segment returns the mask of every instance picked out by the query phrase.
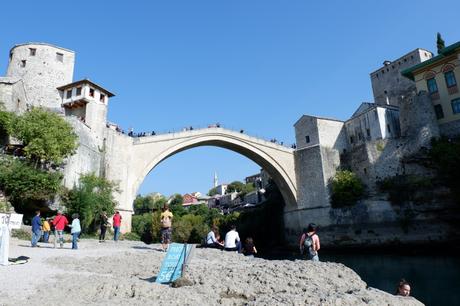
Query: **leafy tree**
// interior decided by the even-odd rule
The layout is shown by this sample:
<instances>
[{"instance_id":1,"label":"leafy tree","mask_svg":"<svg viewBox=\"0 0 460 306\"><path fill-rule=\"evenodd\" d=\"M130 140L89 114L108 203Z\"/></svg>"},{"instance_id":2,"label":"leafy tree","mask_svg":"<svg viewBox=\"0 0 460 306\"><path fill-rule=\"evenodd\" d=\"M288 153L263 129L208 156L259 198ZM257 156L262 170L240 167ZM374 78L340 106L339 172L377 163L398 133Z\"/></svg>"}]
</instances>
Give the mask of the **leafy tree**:
<instances>
[{"instance_id":1,"label":"leafy tree","mask_svg":"<svg viewBox=\"0 0 460 306\"><path fill-rule=\"evenodd\" d=\"M36 162L48 161L56 164L60 164L64 158L72 154L77 146L77 136L73 131L73 127L57 114L49 112L41 108L35 108L21 116L13 118L12 124L11 135L23 142L26 157Z\"/></svg>"},{"instance_id":2,"label":"leafy tree","mask_svg":"<svg viewBox=\"0 0 460 306\"><path fill-rule=\"evenodd\" d=\"M437 36L437 50L439 55L440 53L440 51L445 48L445 43L443 39L442 38L441 34L438 31Z\"/></svg>"},{"instance_id":3,"label":"leafy tree","mask_svg":"<svg viewBox=\"0 0 460 306\"><path fill-rule=\"evenodd\" d=\"M10 134L11 134L12 127L12 123L16 117L15 114L7 111L3 110L3 107L0 103L0 137L4 137Z\"/></svg>"},{"instance_id":4,"label":"leafy tree","mask_svg":"<svg viewBox=\"0 0 460 306\"><path fill-rule=\"evenodd\" d=\"M239 181L234 181L228 185L227 188L227 193L237 192L241 192L242 191L244 187L244 183L243 183Z\"/></svg>"},{"instance_id":5,"label":"leafy tree","mask_svg":"<svg viewBox=\"0 0 460 306\"><path fill-rule=\"evenodd\" d=\"M172 212L175 216L180 216L178 217L185 215L187 212L185 208L183 206L183 199L182 195L178 194L174 194L176 195L173 195L170 201L169 206Z\"/></svg>"},{"instance_id":6,"label":"leafy tree","mask_svg":"<svg viewBox=\"0 0 460 306\"><path fill-rule=\"evenodd\" d=\"M254 191L255 189L254 185L251 183L249 183L245 184L239 181L234 181L227 186L227 193L236 192L240 193L239 194L239 197L244 198L245 195L250 192Z\"/></svg>"},{"instance_id":7,"label":"leafy tree","mask_svg":"<svg viewBox=\"0 0 460 306\"><path fill-rule=\"evenodd\" d=\"M350 206L355 204L362 196L364 192L364 186L359 178L353 172L346 170L338 171L332 180L332 190L331 203L333 207L337 207Z\"/></svg>"},{"instance_id":8,"label":"leafy tree","mask_svg":"<svg viewBox=\"0 0 460 306\"><path fill-rule=\"evenodd\" d=\"M161 195L157 194L149 194L145 196L137 195L133 205L135 214L138 215L146 213L151 212L154 210L160 210L164 205L167 201L165 197Z\"/></svg>"},{"instance_id":9,"label":"leafy tree","mask_svg":"<svg viewBox=\"0 0 460 306\"><path fill-rule=\"evenodd\" d=\"M213 196L217 194L218 194L217 187L214 187L210 189L207 194L209 196Z\"/></svg>"},{"instance_id":10,"label":"leafy tree","mask_svg":"<svg viewBox=\"0 0 460 306\"><path fill-rule=\"evenodd\" d=\"M23 210L25 204L31 200L46 201L51 200L60 189L61 185L62 175L60 172L50 172L35 168L27 162L7 156L0 156L0 187L16 209Z\"/></svg>"},{"instance_id":11,"label":"leafy tree","mask_svg":"<svg viewBox=\"0 0 460 306\"><path fill-rule=\"evenodd\" d=\"M79 182L79 186L76 186L65 195L64 199L64 204L70 214L77 213L80 215L82 230L89 233L95 231L95 223L103 211L110 215L114 214L116 203L113 197L113 193L116 189L114 184L104 178L98 177L92 173L91 174L81 175Z\"/></svg>"}]
</instances>

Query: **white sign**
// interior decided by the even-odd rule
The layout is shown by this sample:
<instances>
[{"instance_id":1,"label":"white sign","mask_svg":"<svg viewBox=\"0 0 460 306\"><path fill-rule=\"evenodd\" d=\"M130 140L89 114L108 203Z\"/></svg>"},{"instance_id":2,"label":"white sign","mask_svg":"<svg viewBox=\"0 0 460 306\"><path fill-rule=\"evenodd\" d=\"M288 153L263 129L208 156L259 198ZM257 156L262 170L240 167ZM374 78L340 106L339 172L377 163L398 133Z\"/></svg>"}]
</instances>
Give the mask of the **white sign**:
<instances>
[{"instance_id":1,"label":"white sign","mask_svg":"<svg viewBox=\"0 0 460 306\"><path fill-rule=\"evenodd\" d=\"M21 214L8 214L0 213L0 226L5 225L7 225L10 230L13 229L20 229L22 222L23 215Z\"/></svg>"},{"instance_id":2,"label":"white sign","mask_svg":"<svg viewBox=\"0 0 460 306\"><path fill-rule=\"evenodd\" d=\"M0 264L5 266L9 264L8 260L9 248L10 229L19 229L21 225L23 214L7 214L1 213L0 216Z\"/></svg>"}]
</instances>

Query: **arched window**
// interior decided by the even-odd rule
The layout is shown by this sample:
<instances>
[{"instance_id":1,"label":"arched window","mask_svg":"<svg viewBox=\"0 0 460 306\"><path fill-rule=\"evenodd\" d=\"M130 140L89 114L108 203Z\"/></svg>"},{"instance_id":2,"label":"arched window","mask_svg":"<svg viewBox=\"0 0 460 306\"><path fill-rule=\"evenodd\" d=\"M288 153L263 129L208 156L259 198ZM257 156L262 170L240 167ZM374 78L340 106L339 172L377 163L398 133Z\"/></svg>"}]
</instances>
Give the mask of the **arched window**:
<instances>
[{"instance_id":1,"label":"arched window","mask_svg":"<svg viewBox=\"0 0 460 306\"><path fill-rule=\"evenodd\" d=\"M454 66L450 64L448 64L443 67L442 71L444 74L444 76L446 83L447 88L457 87L455 86L457 85L454 71Z\"/></svg>"}]
</instances>

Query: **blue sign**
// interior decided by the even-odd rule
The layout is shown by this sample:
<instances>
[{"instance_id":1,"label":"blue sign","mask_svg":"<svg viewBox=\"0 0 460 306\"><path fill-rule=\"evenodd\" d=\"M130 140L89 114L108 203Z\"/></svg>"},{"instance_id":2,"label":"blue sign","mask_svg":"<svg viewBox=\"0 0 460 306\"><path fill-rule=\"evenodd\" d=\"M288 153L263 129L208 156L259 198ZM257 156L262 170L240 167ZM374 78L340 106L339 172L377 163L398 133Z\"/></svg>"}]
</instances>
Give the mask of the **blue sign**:
<instances>
[{"instance_id":1,"label":"blue sign","mask_svg":"<svg viewBox=\"0 0 460 306\"><path fill-rule=\"evenodd\" d=\"M182 276L182 267L190 253L192 245L180 244L176 243L172 243L169 247L166 256L163 261L161 267L160 271L156 279L156 283L166 284L174 281Z\"/></svg>"}]
</instances>

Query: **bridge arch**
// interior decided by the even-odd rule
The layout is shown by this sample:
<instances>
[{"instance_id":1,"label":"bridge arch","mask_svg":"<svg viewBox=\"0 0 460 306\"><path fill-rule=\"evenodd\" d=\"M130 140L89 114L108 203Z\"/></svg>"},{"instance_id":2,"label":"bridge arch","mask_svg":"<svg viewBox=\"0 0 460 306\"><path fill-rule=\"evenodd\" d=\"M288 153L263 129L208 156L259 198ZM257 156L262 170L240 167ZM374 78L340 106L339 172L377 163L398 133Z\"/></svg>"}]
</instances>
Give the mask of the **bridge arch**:
<instances>
[{"instance_id":1,"label":"bridge arch","mask_svg":"<svg viewBox=\"0 0 460 306\"><path fill-rule=\"evenodd\" d=\"M296 200L297 192L295 179L293 150L277 144L249 136L245 134L220 128L207 128L204 129L144 137L136 138L133 139L131 156L129 164L130 183L126 185L127 198L130 206L124 208L127 210L132 210L132 204L140 186L146 177L158 164L177 153L197 147L204 146L214 146L230 150L245 156L259 165L270 175L279 188L287 206L292 209L296 206Z\"/></svg>"}]
</instances>

